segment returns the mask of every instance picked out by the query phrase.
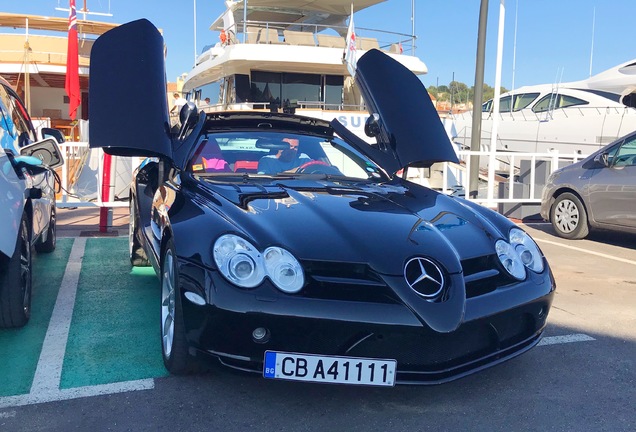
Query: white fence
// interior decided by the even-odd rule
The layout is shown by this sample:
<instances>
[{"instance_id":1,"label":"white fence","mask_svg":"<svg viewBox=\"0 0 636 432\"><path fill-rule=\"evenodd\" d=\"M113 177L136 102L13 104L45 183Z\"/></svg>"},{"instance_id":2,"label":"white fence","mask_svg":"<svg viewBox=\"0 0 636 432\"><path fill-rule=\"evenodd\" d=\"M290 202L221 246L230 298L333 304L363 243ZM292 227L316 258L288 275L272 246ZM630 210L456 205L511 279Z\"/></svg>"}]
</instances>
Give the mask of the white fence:
<instances>
[{"instance_id":1,"label":"white fence","mask_svg":"<svg viewBox=\"0 0 636 432\"><path fill-rule=\"evenodd\" d=\"M540 194L549 174L559 168L584 159L588 155L574 154L561 154L557 152L541 153L497 152L493 155L488 151L473 151L463 150L457 152L460 160L460 164L446 162L434 165L428 174L426 170L413 170L414 177L409 176L410 180L433 188L447 194L459 195L478 203L492 207L502 203L519 204L539 204L541 200ZM474 188L470 183L471 155L480 157L479 183L475 189L479 192L476 198L469 198L468 193ZM495 160L494 173L489 173L488 167L490 159ZM521 193L518 186L523 186ZM500 192L499 187L505 189Z\"/></svg>"}]
</instances>

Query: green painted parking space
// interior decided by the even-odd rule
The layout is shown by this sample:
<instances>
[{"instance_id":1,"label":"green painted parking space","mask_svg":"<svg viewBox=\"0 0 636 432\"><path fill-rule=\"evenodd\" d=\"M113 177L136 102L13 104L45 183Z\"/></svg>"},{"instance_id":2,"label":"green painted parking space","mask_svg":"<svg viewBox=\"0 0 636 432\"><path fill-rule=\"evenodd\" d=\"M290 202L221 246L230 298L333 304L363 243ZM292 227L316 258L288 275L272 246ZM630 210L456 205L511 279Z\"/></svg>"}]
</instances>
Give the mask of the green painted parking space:
<instances>
[{"instance_id":1,"label":"green painted parking space","mask_svg":"<svg viewBox=\"0 0 636 432\"><path fill-rule=\"evenodd\" d=\"M58 239L56 249L52 254L33 254L33 282L32 315L27 326L17 329L0 329L0 397L29 393L45 336L67 263L74 239Z\"/></svg>"},{"instance_id":2,"label":"green painted parking space","mask_svg":"<svg viewBox=\"0 0 636 432\"><path fill-rule=\"evenodd\" d=\"M65 355L60 388L69 388L158 377L167 375L161 357L161 343L159 335L160 293L158 280L152 268L131 268L127 255L128 238L88 238L81 270L74 311Z\"/></svg>"},{"instance_id":3,"label":"green painted parking space","mask_svg":"<svg viewBox=\"0 0 636 432\"><path fill-rule=\"evenodd\" d=\"M83 255L77 260L82 262L77 287L59 381L60 390L131 381L167 376L161 357L161 343L159 335L160 292L158 280L152 268L131 268L128 258L128 239L124 237L111 238L87 238ZM37 370L46 370L48 366L40 358L49 326L56 328L54 309L59 296L63 298L62 284L76 238L59 239L56 250L50 254L34 254L32 320L22 329L0 329L0 397L26 395L31 392Z\"/></svg>"}]
</instances>

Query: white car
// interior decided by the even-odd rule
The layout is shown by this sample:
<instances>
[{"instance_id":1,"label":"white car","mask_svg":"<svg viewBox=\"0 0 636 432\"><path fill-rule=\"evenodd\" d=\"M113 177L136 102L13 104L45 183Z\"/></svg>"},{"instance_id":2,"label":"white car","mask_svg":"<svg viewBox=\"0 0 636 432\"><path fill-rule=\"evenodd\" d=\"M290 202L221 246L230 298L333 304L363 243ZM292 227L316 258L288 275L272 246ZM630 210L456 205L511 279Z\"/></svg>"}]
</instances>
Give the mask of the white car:
<instances>
[{"instance_id":1,"label":"white car","mask_svg":"<svg viewBox=\"0 0 636 432\"><path fill-rule=\"evenodd\" d=\"M49 134L55 137L35 142L36 134L30 119L19 98L6 81L0 78L0 328L19 327L26 324L30 317L32 284L31 253L33 246L39 252L52 252L55 248L56 242L55 173L53 169L64 164L58 144L62 134L52 129L44 129L42 134Z\"/></svg>"}]
</instances>

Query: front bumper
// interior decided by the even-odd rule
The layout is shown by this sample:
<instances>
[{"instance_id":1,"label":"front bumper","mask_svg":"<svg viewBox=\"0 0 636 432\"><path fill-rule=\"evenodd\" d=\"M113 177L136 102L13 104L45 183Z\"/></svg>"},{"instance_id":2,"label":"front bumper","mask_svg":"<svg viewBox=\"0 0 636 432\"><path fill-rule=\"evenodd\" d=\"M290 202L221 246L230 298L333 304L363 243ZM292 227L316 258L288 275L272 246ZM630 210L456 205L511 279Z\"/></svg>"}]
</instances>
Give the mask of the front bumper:
<instances>
[{"instance_id":1,"label":"front bumper","mask_svg":"<svg viewBox=\"0 0 636 432\"><path fill-rule=\"evenodd\" d=\"M555 285L548 268L543 275L534 275L525 281L467 300L464 322L454 331L445 334L434 331L420 321L406 305L399 304L313 299L283 295L267 282L255 290L240 290L230 286L215 272L181 261L180 266L183 311L187 337L193 353L213 355L225 366L261 374L265 350L352 357L385 358L397 360L397 384L435 384L453 380L505 361L532 348L540 340L551 304ZM209 303L198 307L183 297L183 290L205 292ZM251 332L260 327L268 329L267 343L255 342Z\"/></svg>"}]
</instances>

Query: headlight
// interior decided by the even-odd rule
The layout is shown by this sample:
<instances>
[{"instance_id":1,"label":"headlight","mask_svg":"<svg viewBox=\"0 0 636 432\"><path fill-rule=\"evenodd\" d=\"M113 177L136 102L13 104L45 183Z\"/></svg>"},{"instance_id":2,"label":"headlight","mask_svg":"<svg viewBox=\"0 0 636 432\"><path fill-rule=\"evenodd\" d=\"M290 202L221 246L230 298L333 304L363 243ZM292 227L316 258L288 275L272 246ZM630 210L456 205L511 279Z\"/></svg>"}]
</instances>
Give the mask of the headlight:
<instances>
[{"instance_id":1,"label":"headlight","mask_svg":"<svg viewBox=\"0 0 636 432\"><path fill-rule=\"evenodd\" d=\"M264 251L264 258L267 274L275 285L282 291L288 293L295 293L299 291L304 284L304 276L302 268L297 260L287 251L281 248L275 247L270 247Z\"/></svg>"},{"instance_id":2,"label":"headlight","mask_svg":"<svg viewBox=\"0 0 636 432\"><path fill-rule=\"evenodd\" d=\"M213 249L214 259L222 275L230 282L240 287L247 288L253 288L260 284L265 276L269 277L277 288L286 293L295 293L301 290L304 284L304 273L300 264L292 254L286 250L278 247L268 247L262 255L254 246L244 239L236 235L228 234L220 237L216 240Z\"/></svg>"},{"instance_id":3,"label":"headlight","mask_svg":"<svg viewBox=\"0 0 636 432\"><path fill-rule=\"evenodd\" d=\"M258 285L262 282L264 275L264 270L261 263L262 259L260 254L256 248L248 242L242 238L234 235L229 234L221 236L215 243L213 250L214 259L222 275L229 281L234 284L244 288L252 288Z\"/></svg>"},{"instance_id":4,"label":"headlight","mask_svg":"<svg viewBox=\"0 0 636 432\"><path fill-rule=\"evenodd\" d=\"M509 234L510 242L519 256L524 265L531 270L538 273L542 272L544 268L542 256L536 244L527 233L519 229L512 229Z\"/></svg>"},{"instance_id":5,"label":"headlight","mask_svg":"<svg viewBox=\"0 0 636 432\"><path fill-rule=\"evenodd\" d=\"M542 272L544 268L542 256L537 246L527 233L517 228L510 230L509 237L509 243L503 240L496 241L496 251L499 259L506 270L514 277L519 280L525 279L525 267L533 271L538 273Z\"/></svg>"},{"instance_id":6,"label":"headlight","mask_svg":"<svg viewBox=\"0 0 636 432\"><path fill-rule=\"evenodd\" d=\"M515 250L510 244L503 240L498 240L496 243L496 250L498 258L508 273L518 280L524 280L526 275L523 263Z\"/></svg>"}]
</instances>

